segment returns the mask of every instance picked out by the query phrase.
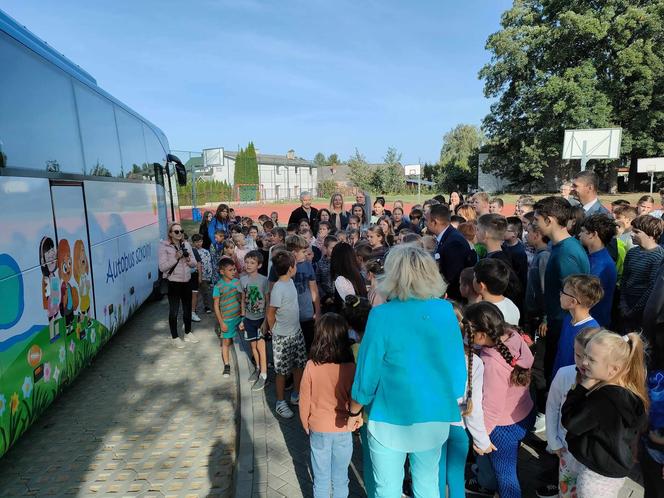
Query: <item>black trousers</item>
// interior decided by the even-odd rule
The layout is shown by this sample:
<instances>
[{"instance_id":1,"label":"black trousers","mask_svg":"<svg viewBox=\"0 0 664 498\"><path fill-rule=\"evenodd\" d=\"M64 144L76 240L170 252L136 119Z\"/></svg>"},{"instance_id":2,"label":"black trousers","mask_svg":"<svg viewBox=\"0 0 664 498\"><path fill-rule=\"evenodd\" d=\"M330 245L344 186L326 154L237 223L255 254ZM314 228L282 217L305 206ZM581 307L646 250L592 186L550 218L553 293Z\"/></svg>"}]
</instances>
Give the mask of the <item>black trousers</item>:
<instances>
[{"instance_id":1,"label":"black trousers","mask_svg":"<svg viewBox=\"0 0 664 498\"><path fill-rule=\"evenodd\" d=\"M662 465L653 460L646 450L642 442L640 450L640 455L639 460L644 481L644 498L664 498L664 481L662 478Z\"/></svg>"},{"instance_id":2,"label":"black trousers","mask_svg":"<svg viewBox=\"0 0 664 498\"><path fill-rule=\"evenodd\" d=\"M171 334L174 339L178 337L177 320L180 302L182 303L183 313L183 318L185 329L185 334L191 332L192 298L192 292L190 282L177 282L169 281L168 299L169 303L169 325Z\"/></svg>"},{"instance_id":3,"label":"black trousers","mask_svg":"<svg viewBox=\"0 0 664 498\"><path fill-rule=\"evenodd\" d=\"M305 347L307 354L309 353L314 337L315 326L315 322L312 318L312 320L302 321L300 323L305 342Z\"/></svg>"},{"instance_id":4,"label":"black trousers","mask_svg":"<svg viewBox=\"0 0 664 498\"><path fill-rule=\"evenodd\" d=\"M554 320L548 322L547 332L545 337L544 366L544 377L545 375L547 389L551 385L553 368L555 362L555 358L558 350L558 345L560 337L562 325L562 321Z\"/></svg>"}]
</instances>

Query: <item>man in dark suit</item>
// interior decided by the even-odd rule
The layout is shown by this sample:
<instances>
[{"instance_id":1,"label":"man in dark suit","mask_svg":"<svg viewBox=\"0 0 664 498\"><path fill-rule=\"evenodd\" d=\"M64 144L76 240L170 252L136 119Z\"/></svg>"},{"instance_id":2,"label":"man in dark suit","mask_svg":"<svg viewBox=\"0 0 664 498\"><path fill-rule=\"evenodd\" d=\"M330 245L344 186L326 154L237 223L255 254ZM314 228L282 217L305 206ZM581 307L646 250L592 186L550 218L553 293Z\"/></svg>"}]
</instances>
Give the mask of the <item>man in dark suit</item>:
<instances>
[{"instance_id":1,"label":"man in dark suit","mask_svg":"<svg viewBox=\"0 0 664 498\"><path fill-rule=\"evenodd\" d=\"M308 192L302 192L300 195L301 206L295 209L291 214L288 221L288 225L295 224L299 224L301 220L306 219L315 235L315 230L318 219L318 210L314 207L311 206L312 200L312 195Z\"/></svg>"},{"instance_id":2,"label":"man in dark suit","mask_svg":"<svg viewBox=\"0 0 664 498\"><path fill-rule=\"evenodd\" d=\"M470 245L463 235L449 224L451 213L446 205L439 204L432 206L426 218L427 231L437 238L437 244L434 256L438 264L440 272L448 284L447 294L450 299L462 300L459 287L459 279L461 272L464 268L472 265Z\"/></svg>"}]
</instances>

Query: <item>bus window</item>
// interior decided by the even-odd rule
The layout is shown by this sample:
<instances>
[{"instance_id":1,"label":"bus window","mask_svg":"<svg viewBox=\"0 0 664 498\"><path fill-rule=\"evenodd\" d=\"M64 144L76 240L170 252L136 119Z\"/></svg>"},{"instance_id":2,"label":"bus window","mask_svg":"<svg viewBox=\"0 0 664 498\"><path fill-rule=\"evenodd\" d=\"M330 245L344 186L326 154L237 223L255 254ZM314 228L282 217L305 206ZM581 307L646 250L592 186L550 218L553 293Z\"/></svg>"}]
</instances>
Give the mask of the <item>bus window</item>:
<instances>
[{"instance_id":1,"label":"bus window","mask_svg":"<svg viewBox=\"0 0 664 498\"><path fill-rule=\"evenodd\" d=\"M142 172L146 159L146 151L143 133L143 125L141 121L119 107L115 106L115 111L121 150L122 154L123 176L129 175L130 173L135 174Z\"/></svg>"},{"instance_id":2,"label":"bus window","mask_svg":"<svg viewBox=\"0 0 664 498\"><path fill-rule=\"evenodd\" d=\"M3 116L0 120L0 136L7 159L7 166L45 171L56 171L83 174L84 168L71 80L64 72L47 63L40 57L20 45L5 33L0 32L0 58L3 70L0 79L0 107Z\"/></svg>"},{"instance_id":3,"label":"bus window","mask_svg":"<svg viewBox=\"0 0 664 498\"><path fill-rule=\"evenodd\" d=\"M166 154L162 145L152 129L147 126L148 125L143 124L146 148L148 157L148 161L150 164L154 163L165 164Z\"/></svg>"},{"instance_id":4,"label":"bus window","mask_svg":"<svg viewBox=\"0 0 664 498\"><path fill-rule=\"evenodd\" d=\"M112 104L106 99L77 83L74 83L86 169L87 174L95 176L107 176L120 177L122 168L116 125Z\"/></svg>"}]
</instances>

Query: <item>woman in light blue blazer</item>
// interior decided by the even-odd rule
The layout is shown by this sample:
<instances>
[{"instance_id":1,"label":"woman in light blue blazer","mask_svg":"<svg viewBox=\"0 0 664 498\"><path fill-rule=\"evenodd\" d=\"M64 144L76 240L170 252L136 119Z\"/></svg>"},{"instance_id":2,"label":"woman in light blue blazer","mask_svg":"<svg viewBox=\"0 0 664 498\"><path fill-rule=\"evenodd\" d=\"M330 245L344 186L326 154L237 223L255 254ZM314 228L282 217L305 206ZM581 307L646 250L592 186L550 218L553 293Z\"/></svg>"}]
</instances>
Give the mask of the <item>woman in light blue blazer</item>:
<instances>
[{"instance_id":1,"label":"woman in light blue blazer","mask_svg":"<svg viewBox=\"0 0 664 498\"><path fill-rule=\"evenodd\" d=\"M458 400L464 393L466 378L466 363L460 329L451 304L440 298L445 292L445 284L432 257L421 248L410 245L398 245L391 250L385 261L385 276L377 291L389 301L372 309L360 347L352 393L349 425L354 428L362 424L362 410L368 410L368 447L372 464L376 498L400 497L406 456L410 461L415 498L439 498L438 470L441 448L447 439L451 422L461 420Z\"/></svg>"}]
</instances>

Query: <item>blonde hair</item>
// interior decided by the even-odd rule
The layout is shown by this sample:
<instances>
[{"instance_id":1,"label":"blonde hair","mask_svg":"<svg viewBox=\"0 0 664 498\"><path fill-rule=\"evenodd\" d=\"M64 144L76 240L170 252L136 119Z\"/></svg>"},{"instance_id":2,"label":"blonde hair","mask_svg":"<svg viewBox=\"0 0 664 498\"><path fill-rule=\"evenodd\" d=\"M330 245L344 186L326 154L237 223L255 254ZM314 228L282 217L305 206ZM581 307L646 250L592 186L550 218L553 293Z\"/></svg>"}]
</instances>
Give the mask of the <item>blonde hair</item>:
<instances>
[{"instance_id":1,"label":"blonde hair","mask_svg":"<svg viewBox=\"0 0 664 498\"><path fill-rule=\"evenodd\" d=\"M384 266L384 274L378 285L378 292L388 300L395 299L404 301L411 298L420 299L428 299L443 296L447 286L440 274L435 261L425 250L415 245L403 244L392 248L387 255Z\"/></svg>"},{"instance_id":2,"label":"blonde hair","mask_svg":"<svg viewBox=\"0 0 664 498\"><path fill-rule=\"evenodd\" d=\"M179 225L182 230L182 226L180 222L175 221L170 223L169 222L167 229L167 236L169 241L172 242L173 242L171 235L172 228L177 225L178 227Z\"/></svg>"},{"instance_id":3,"label":"blonde hair","mask_svg":"<svg viewBox=\"0 0 664 498\"><path fill-rule=\"evenodd\" d=\"M619 370L614 382L630 391L642 401L646 412L648 411L649 403L646 384L646 373L644 351L644 343L639 333L630 333L624 336L606 330L602 330L591 338L586 347L593 343L606 350L608 358L619 366Z\"/></svg>"}]
</instances>

